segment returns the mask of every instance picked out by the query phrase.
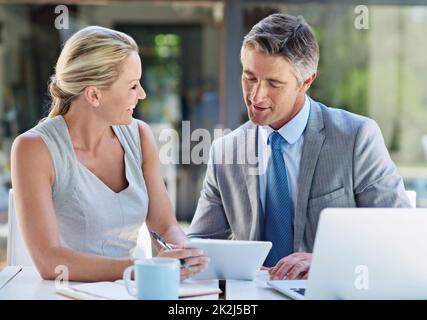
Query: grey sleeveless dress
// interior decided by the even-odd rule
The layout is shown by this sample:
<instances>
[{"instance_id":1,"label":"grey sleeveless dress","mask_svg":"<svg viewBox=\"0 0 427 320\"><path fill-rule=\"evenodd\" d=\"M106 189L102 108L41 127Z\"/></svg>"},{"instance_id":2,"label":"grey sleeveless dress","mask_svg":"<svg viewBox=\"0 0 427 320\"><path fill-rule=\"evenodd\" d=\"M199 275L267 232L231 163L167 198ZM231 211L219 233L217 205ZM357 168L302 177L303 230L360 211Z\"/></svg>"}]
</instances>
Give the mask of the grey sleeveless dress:
<instances>
[{"instance_id":1,"label":"grey sleeveless dress","mask_svg":"<svg viewBox=\"0 0 427 320\"><path fill-rule=\"evenodd\" d=\"M141 146L137 123L134 119L132 124L112 127L124 150L126 178L129 184L127 188L118 193L114 192L81 163L78 160L74 151L65 120L62 115L46 120L30 130L42 137L48 148L53 162L55 173L55 179L52 189L54 206L58 223L61 245L74 250L110 257L124 258L130 257L135 247L139 229L145 220L148 208L148 196L146 186L141 167L142 163Z\"/></svg>"}]
</instances>

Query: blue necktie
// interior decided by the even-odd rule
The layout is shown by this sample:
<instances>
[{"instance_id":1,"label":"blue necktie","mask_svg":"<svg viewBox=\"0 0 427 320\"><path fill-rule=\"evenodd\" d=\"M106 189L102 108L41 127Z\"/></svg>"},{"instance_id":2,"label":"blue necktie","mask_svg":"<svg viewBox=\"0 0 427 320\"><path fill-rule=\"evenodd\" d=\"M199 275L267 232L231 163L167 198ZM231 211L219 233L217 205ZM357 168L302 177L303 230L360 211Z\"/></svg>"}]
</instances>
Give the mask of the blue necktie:
<instances>
[{"instance_id":1,"label":"blue necktie","mask_svg":"<svg viewBox=\"0 0 427 320\"><path fill-rule=\"evenodd\" d=\"M284 138L277 132L273 132L269 137L269 141L272 151L271 157L267 173L267 178L265 206L264 231L264 240L271 241L273 245L271 250L265 261L264 265L268 267L275 266L280 259L292 253L293 253L293 236L292 201L288 185L288 181L284 159L281 147L282 142L285 142Z\"/></svg>"}]
</instances>

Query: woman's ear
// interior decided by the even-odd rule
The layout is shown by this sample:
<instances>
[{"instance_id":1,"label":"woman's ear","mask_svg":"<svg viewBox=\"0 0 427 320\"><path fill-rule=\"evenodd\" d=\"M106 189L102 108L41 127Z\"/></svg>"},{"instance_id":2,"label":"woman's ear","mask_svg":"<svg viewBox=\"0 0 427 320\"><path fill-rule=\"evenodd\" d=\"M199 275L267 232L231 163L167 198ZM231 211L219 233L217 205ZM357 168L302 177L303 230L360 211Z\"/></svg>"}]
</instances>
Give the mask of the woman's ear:
<instances>
[{"instance_id":1,"label":"woman's ear","mask_svg":"<svg viewBox=\"0 0 427 320\"><path fill-rule=\"evenodd\" d=\"M101 98L101 91L95 87L93 86L89 86L84 89L84 96L87 102L92 106L96 108L99 107Z\"/></svg>"}]
</instances>

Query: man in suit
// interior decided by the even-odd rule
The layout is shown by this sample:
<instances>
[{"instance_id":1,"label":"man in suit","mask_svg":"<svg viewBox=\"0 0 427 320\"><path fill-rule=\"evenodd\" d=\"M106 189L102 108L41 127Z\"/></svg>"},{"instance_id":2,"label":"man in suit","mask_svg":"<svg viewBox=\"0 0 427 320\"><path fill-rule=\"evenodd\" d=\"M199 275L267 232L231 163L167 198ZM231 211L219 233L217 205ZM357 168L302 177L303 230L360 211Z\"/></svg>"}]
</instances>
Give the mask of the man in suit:
<instances>
[{"instance_id":1,"label":"man in suit","mask_svg":"<svg viewBox=\"0 0 427 320\"><path fill-rule=\"evenodd\" d=\"M333 109L311 99L306 92L316 77L319 54L318 43L304 18L281 14L273 14L262 20L244 37L241 53L243 94L250 121L212 144L209 164L195 215L189 229L189 236L194 237L272 241L273 246L264 264L269 271L271 279L288 279L307 278L320 211L328 207L410 207L403 183L387 151L379 128L373 120L338 109ZM256 163L247 160L255 153ZM228 157L234 161L223 161Z\"/></svg>"}]
</instances>

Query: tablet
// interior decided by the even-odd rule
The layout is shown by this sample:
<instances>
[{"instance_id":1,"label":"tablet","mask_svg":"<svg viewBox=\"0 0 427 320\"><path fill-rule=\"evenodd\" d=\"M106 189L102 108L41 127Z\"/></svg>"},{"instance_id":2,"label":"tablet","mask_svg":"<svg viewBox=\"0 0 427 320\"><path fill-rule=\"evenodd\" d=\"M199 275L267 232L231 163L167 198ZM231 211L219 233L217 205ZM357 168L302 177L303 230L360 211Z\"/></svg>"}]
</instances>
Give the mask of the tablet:
<instances>
[{"instance_id":1,"label":"tablet","mask_svg":"<svg viewBox=\"0 0 427 320\"><path fill-rule=\"evenodd\" d=\"M209 257L210 261L207 268L203 271L192 277L192 279L201 280L223 279L228 280L253 280L255 276L261 267L273 244L267 241L252 241L230 240L206 239L192 238L185 243L185 247L192 248L199 248L203 250L205 256Z\"/></svg>"}]
</instances>

